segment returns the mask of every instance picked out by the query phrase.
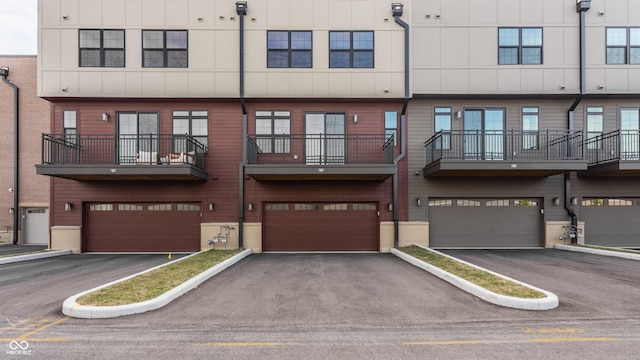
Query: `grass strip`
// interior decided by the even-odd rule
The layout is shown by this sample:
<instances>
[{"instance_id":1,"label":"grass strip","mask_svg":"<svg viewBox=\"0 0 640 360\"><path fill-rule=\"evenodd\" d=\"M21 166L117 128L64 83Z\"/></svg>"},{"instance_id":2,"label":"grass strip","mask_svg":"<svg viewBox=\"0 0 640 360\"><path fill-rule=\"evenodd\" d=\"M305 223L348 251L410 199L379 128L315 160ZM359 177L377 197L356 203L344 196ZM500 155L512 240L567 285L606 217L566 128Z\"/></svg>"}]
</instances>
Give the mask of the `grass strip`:
<instances>
[{"instance_id":1,"label":"grass strip","mask_svg":"<svg viewBox=\"0 0 640 360\"><path fill-rule=\"evenodd\" d=\"M239 253L241 250L209 250L183 260L177 261L149 272L139 275L127 280L85 295L77 299L77 304L92 306L113 306L130 304L145 301L157 297L221 262Z\"/></svg>"},{"instance_id":2,"label":"grass strip","mask_svg":"<svg viewBox=\"0 0 640 360\"><path fill-rule=\"evenodd\" d=\"M414 245L406 247L402 247L398 249L407 254L475 284L495 293L512 297L531 299L537 299L546 297L546 294L487 272L454 260L450 258Z\"/></svg>"}]
</instances>

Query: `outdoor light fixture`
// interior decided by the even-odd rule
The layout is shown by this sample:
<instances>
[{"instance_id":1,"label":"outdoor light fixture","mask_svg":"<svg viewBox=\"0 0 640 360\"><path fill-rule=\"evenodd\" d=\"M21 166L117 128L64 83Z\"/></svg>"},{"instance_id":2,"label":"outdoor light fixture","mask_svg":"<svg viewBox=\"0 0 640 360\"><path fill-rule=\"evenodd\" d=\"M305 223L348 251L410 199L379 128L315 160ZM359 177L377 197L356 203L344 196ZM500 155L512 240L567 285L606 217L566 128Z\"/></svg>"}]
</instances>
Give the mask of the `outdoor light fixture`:
<instances>
[{"instance_id":1,"label":"outdoor light fixture","mask_svg":"<svg viewBox=\"0 0 640 360\"><path fill-rule=\"evenodd\" d=\"M8 76L9 72L9 68L7 67L0 67L0 76L6 78Z\"/></svg>"},{"instance_id":2,"label":"outdoor light fixture","mask_svg":"<svg viewBox=\"0 0 640 360\"><path fill-rule=\"evenodd\" d=\"M73 206L73 204L71 203L66 203L65 206L65 211L71 211L71 210Z\"/></svg>"},{"instance_id":3,"label":"outdoor light fixture","mask_svg":"<svg viewBox=\"0 0 640 360\"><path fill-rule=\"evenodd\" d=\"M213 211L215 208L215 204L213 203L209 203L208 206L209 211Z\"/></svg>"},{"instance_id":4,"label":"outdoor light fixture","mask_svg":"<svg viewBox=\"0 0 640 360\"><path fill-rule=\"evenodd\" d=\"M393 211L393 203L389 202L387 207L389 211Z\"/></svg>"},{"instance_id":5,"label":"outdoor light fixture","mask_svg":"<svg viewBox=\"0 0 640 360\"><path fill-rule=\"evenodd\" d=\"M246 15L247 13L247 1L237 1L236 4L236 10L238 15Z\"/></svg>"},{"instance_id":6,"label":"outdoor light fixture","mask_svg":"<svg viewBox=\"0 0 640 360\"><path fill-rule=\"evenodd\" d=\"M558 197L554 197L552 201L553 201L553 205L556 206L560 205L560 199Z\"/></svg>"},{"instance_id":7,"label":"outdoor light fixture","mask_svg":"<svg viewBox=\"0 0 640 360\"><path fill-rule=\"evenodd\" d=\"M391 5L392 13L394 17L403 15L403 4L401 3L392 3Z\"/></svg>"},{"instance_id":8,"label":"outdoor light fixture","mask_svg":"<svg viewBox=\"0 0 640 360\"><path fill-rule=\"evenodd\" d=\"M15 208L11 207L13 208L9 208L9 214L14 214L15 212Z\"/></svg>"},{"instance_id":9,"label":"outdoor light fixture","mask_svg":"<svg viewBox=\"0 0 640 360\"><path fill-rule=\"evenodd\" d=\"M102 115L102 120L106 122L107 121L109 120L109 114L105 112Z\"/></svg>"},{"instance_id":10,"label":"outdoor light fixture","mask_svg":"<svg viewBox=\"0 0 640 360\"><path fill-rule=\"evenodd\" d=\"M353 116L353 122L356 123L358 122L358 116L359 115L355 114Z\"/></svg>"},{"instance_id":11,"label":"outdoor light fixture","mask_svg":"<svg viewBox=\"0 0 640 360\"><path fill-rule=\"evenodd\" d=\"M572 197L570 200L572 205L574 206L578 205L578 201L577 197Z\"/></svg>"},{"instance_id":12,"label":"outdoor light fixture","mask_svg":"<svg viewBox=\"0 0 640 360\"><path fill-rule=\"evenodd\" d=\"M462 113L459 109L458 111L456 111L455 115L456 119L460 120L462 117Z\"/></svg>"},{"instance_id":13,"label":"outdoor light fixture","mask_svg":"<svg viewBox=\"0 0 640 360\"><path fill-rule=\"evenodd\" d=\"M590 6L591 0L577 0L576 3L576 8L577 12L585 12L589 10L590 8Z\"/></svg>"},{"instance_id":14,"label":"outdoor light fixture","mask_svg":"<svg viewBox=\"0 0 640 360\"><path fill-rule=\"evenodd\" d=\"M420 207L422 204L422 200L419 196L417 199L416 197L416 206Z\"/></svg>"},{"instance_id":15,"label":"outdoor light fixture","mask_svg":"<svg viewBox=\"0 0 640 360\"><path fill-rule=\"evenodd\" d=\"M253 211L253 203L249 202L251 203L248 203L248 209L249 211Z\"/></svg>"}]
</instances>

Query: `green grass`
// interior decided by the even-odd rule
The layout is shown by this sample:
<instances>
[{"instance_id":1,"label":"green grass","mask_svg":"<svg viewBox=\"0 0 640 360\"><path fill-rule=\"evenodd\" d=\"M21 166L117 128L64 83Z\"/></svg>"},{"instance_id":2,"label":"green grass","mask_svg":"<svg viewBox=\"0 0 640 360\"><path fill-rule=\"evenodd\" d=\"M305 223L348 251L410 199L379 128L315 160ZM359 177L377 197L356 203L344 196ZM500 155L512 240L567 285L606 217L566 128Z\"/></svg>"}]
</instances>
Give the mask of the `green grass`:
<instances>
[{"instance_id":1,"label":"green grass","mask_svg":"<svg viewBox=\"0 0 640 360\"><path fill-rule=\"evenodd\" d=\"M77 303L81 305L98 306L111 306L131 304L148 300L155 298L183 283L187 280L203 272L221 262L239 253L241 250L209 250L198 254L182 261L177 261L170 264L127 280L85 295L77 299Z\"/></svg>"},{"instance_id":2,"label":"green grass","mask_svg":"<svg viewBox=\"0 0 640 360\"><path fill-rule=\"evenodd\" d=\"M512 297L531 299L537 299L546 297L546 294L514 282L502 278L488 272L484 271L478 269L436 253L414 245L415 246L402 247L398 249L407 254L475 284L495 293Z\"/></svg>"}]
</instances>

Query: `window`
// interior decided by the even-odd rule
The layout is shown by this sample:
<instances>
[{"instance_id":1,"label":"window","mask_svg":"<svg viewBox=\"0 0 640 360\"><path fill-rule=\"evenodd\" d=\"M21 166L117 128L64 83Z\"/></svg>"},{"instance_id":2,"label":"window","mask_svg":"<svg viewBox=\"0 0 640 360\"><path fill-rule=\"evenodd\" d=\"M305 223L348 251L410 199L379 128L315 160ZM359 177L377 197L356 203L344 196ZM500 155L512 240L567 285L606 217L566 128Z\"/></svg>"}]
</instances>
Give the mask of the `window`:
<instances>
[{"instance_id":1,"label":"window","mask_svg":"<svg viewBox=\"0 0 640 360\"><path fill-rule=\"evenodd\" d=\"M143 67L154 68L186 68L188 65L188 32L185 30L147 30L142 32L143 40Z\"/></svg>"},{"instance_id":2,"label":"window","mask_svg":"<svg viewBox=\"0 0 640 360\"><path fill-rule=\"evenodd\" d=\"M640 28L606 28L606 64L640 64Z\"/></svg>"},{"instance_id":3,"label":"window","mask_svg":"<svg viewBox=\"0 0 640 360\"><path fill-rule=\"evenodd\" d=\"M624 108L620 110L620 155L622 160L633 160L635 161L640 160L640 108Z\"/></svg>"},{"instance_id":4,"label":"window","mask_svg":"<svg viewBox=\"0 0 640 360\"><path fill-rule=\"evenodd\" d=\"M77 114L75 110L67 110L63 112L63 130L64 138L70 143L76 144L77 128Z\"/></svg>"},{"instance_id":5,"label":"window","mask_svg":"<svg viewBox=\"0 0 640 360\"><path fill-rule=\"evenodd\" d=\"M125 67L125 34L124 30L79 30L79 67Z\"/></svg>"},{"instance_id":6,"label":"window","mask_svg":"<svg viewBox=\"0 0 640 360\"><path fill-rule=\"evenodd\" d=\"M435 107L434 112L435 112L434 119L434 127L435 133L441 132L441 137L437 140L435 145L437 150L449 150L451 147L451 125L452 111L450 107Z\"/></svg>"},{"instance_id":7,"label":"window","mask_svg":"<svg viewBox=\"0 0 640 360\"><path fill-rule=\"evenodd\" d=\"M603 107L587 107L587 149L600 149L601 143L596 138L603 134L603 124L604 118Z\"/></svg>"},{"instance_id":8,"label":"window","mask_svg":"<svg viewBox=\"0 0 640 360\"><path fill-rule=\"evenodd\" d=\"M181 152L194 149L186 149L187 144L183 135L190 135L203 145L207 150L208 144L208 111L173 111L173 133L174 137L173 152Z\"/></svg>"},{"instance_id":9,"label":"window","mask_svg":"<svg viewBox=\"0 0 640 360\"><path fill-rule=\"evenodd\" d=\"M384 115L385 119L385 139L390 139L393 135L394 142L394 146L398 145L397 144L398 138L398 116L397 112L393 111L385 111Z\"/></svg>"},{"instance_id":10,"label":"window","mask_svg":"<svg viewBox=\"0 0 640 360\"><path fill-rule=\"evenodd\" d=\"M499 46L498 63L502 65L505 64L542 64L542 28L498 28L498 40Z\"/></svg>"},{"instance_id":11,"label":"window","mask_svg":"<svg viewBox=\"0 0 640 360\"><path fill-rule=\"evenodd\" d=\"M522 128L523 132L522 147L525 151L527 149L534 150L538 148L538 137L539 111L537 107L522 107Z\"/></svg>"},{"instance_id":12,"label":"window","mask_svg":"<svg viewBox=\"0 0 640 360\"><path fill-rule=\"evenodd\" d=\"M260 149L264 153L290 153L290 111L256 111L256 142Z\"/></svg>"},{"instance_id":13,"label":"window","mask_svg":"<svg viewBox=\"0 0 640 360\"><path fill-rule=\"evenodd\" d=\"M268 50L267 65L268 68L312 68L312 35L311 31L267 31L267 46Z\"/></svg>"},{"instance_id":14,"label":"window","mask_svg":"<svg viewBox=\"0 0 640 360\"><path fill-rule=\"evenodd\" d=\"M353 32L343 31L331 31L329 34L329 45L330 55L329 64L330 68L374 68L374 33L371 31L357 31Z\"/></svg>"}]
</instances>

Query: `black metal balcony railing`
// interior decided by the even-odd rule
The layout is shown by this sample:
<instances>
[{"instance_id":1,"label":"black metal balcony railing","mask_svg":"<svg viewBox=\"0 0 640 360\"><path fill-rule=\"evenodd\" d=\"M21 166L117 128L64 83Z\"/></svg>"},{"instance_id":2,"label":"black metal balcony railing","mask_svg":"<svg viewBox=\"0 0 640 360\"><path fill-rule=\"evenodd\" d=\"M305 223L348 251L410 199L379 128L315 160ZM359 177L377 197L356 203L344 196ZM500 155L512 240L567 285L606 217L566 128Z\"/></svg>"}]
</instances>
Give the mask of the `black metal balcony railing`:
<instances>
[{"instance_id":1,"label":"black metal balcony railing","mask_svg":"<svg viewBox=\"0 0 640 360\"><path fill-rule=\"evenodd\" d=\"M382 135L364 135L358 134L348 135L312 134L298 135L253 135L247 137L247 161L251 164L299 164L314 165L351 164L392 164L394 157L394 136L386 137Z\"/></svg>"},{"instance_id":2,"label":"black metal balcony railing","mask_svg":"<svg viewBox=\"0 0 640 360\"><path fill-rule=\"evenodd\" d=\"M190 135L160 135L156 134L136 135L88 135L84 134L66 135L42 134L42 164L51 165L155 165L163 164L170 165L188 164L204 170L204 155L207 147Z\"/></svg>"},{"instance_id":3,"label":"black metal balcony railing","mask_svg":"<svg viewBox=\"0 0 640 360\"><path fill-rule=\"evenodd\" d=\"M444 159L469 160L536 160L540 161L561 160L584 160L583 135L582 131L563 131L557 130L535 131L503 130L482 130L460 131L440 131L425 142L426 154L426 165Z\"/></svg>"},{"instance_id":4,"label":"black metal balcony railing","mask_svg":"<svg viewBox=\"0 0 640 360\"><path fill-rule=\"evenodd\" d=\"M616 130L611 132L591 137L585 141L585 147L587 159L590 166L615 161L640 161L640 130Z\"/></svg>"}]
</instances>

